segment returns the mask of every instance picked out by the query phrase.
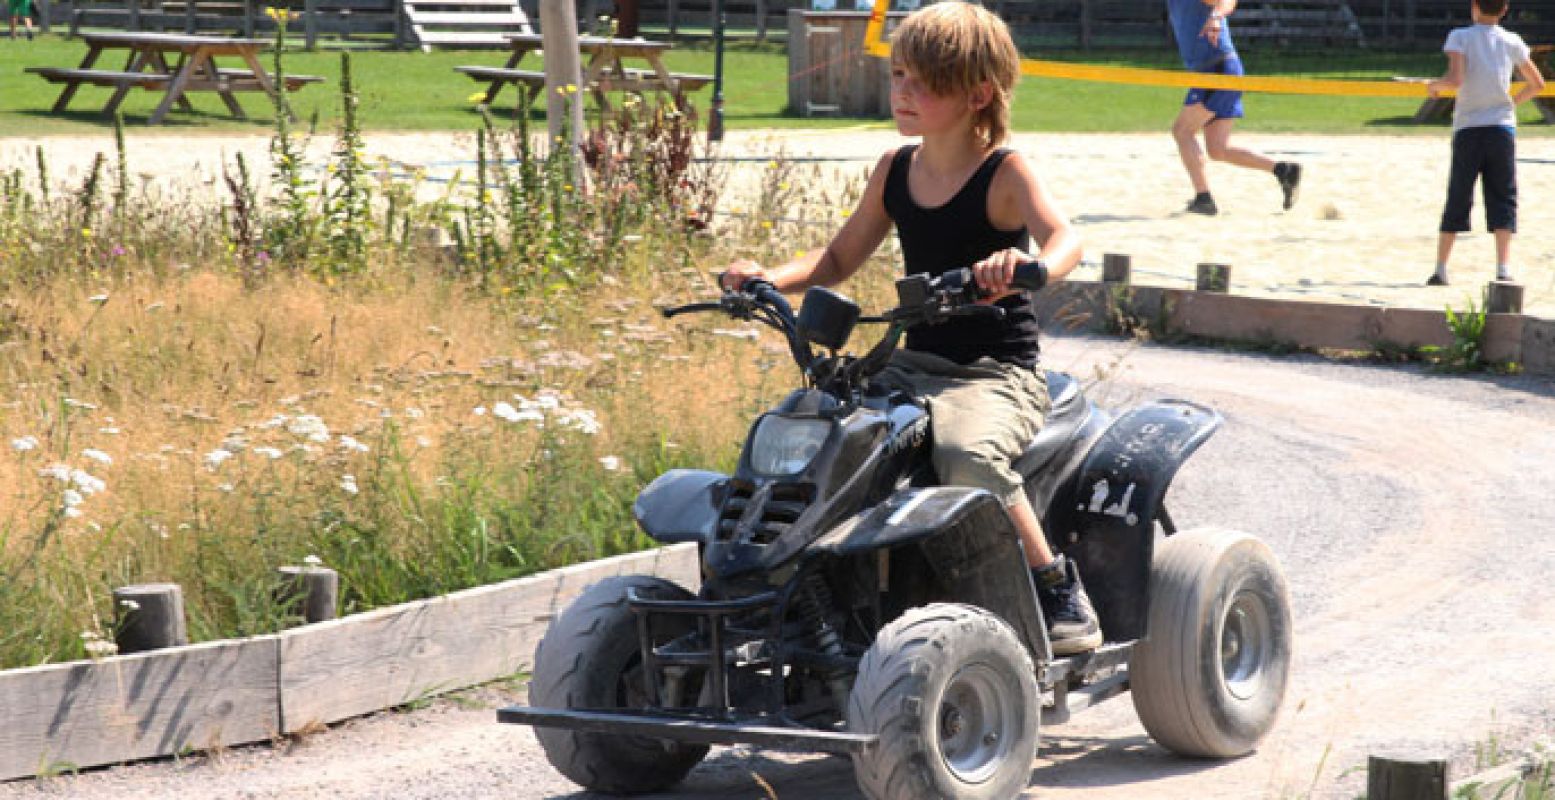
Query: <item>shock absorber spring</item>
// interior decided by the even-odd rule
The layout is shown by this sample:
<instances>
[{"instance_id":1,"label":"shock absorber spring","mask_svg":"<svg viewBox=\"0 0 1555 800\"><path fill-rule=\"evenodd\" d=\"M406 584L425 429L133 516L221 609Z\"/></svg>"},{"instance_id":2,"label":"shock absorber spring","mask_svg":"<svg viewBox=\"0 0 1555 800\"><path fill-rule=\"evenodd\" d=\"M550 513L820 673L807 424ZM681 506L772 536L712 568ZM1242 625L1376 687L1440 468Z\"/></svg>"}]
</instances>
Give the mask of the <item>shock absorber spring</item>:
<instances>
[{"instance_id":1,"label":"shock absorber spring","mask_svg":"<svg viewBox=\"0 0 1555 800\"><path fill-rule=\"evenodd\" d=\"M840 659L845 655L840 636L827 618L828 612L832 607L832 598L830 590L822 576L816 573L807 575L798 594L796 606L817 650L830 657ZM839 712L846 713L846 703L850 688L846 673L839 670L827 674L826 681Z\"/></svg>"}]
</instances>

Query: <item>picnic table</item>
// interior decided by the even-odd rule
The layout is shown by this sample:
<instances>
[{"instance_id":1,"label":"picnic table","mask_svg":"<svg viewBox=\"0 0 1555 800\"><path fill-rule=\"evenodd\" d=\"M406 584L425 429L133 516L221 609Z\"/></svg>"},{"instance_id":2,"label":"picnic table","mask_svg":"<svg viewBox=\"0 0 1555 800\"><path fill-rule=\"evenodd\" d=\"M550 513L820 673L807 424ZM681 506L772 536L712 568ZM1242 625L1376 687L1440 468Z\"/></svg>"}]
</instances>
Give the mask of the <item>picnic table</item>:
<instances>
[{"instance_id":1,"label":"picnic table","mask_svg":"<svg viewBox=\"0 0 1555 800\"><path fill-rule=\"evenodd\" d=\"M64 86L51 111L64 112L83 84L110 87L116 89L104 108L104 114L111 116L119 107L132 87L163 92L163 98L147 123L160 124L175 103L187 111L193 110L187 93L198 91L215 91L235 118L247 118L233 93L241 91L262 91L274 99L278 96L274 78L261 67L257 54L271 42L266 39L235 38L144 32L82 32L77 35L89 46L86 54L77 67L28 67L27 71ZM102 53L109 50L126 50L126 65L119 71L95 67ZM288 92L324 79L320 76L285 75L285 88ZM238 68L217 67L215 58L237 58L246 66Z\"/></svg>"},{"instance_id":2,"label":"picnic table","mask_svg":"<svg viewBox=\"0 0 1555 800\"><path fill-rule=\"evenodd\" d=\"M578 38L580 54L586 57L581 79L604 113L612 110L606 93L615 92L647 93L655 92L669 95L679 109L688 110L687 92L697 90L712 82L713 77L708 75L670 72L662 62L662 54L672 46L668 43L637 38L613 38L586 36ZM510 83L528 87L530 104L545 91L545 72L517 68L528 53L541 51L544 39L539 34L515 34L507 37L512 53L503 67L475 66L459 66L454 68L475 80L490 82L482 103L491 105L504 86ZM642 66L627 66L628 61L639 62Z\"/></svg>"},{"instance_id":3,"label":"picnic table","mask_svg":"<svg viewBox=\"0 0 1555 800\"><path fill-rule=\"evenodd\" d=\"M1413 122L1422 123L1451 119L1455 105L1453 97L1428 97L1417 110ZM1542 44L1530 47L1530 58L1548 81L1555 82L1555 45ZM1555 97L1542 95L1532 99L1535 108L1539 111L1544 122L1548 124L1555 124ZM1426 83L1430 80L1425 78L1395 78L1395 80Z\"/></svg>"}]
</instances>

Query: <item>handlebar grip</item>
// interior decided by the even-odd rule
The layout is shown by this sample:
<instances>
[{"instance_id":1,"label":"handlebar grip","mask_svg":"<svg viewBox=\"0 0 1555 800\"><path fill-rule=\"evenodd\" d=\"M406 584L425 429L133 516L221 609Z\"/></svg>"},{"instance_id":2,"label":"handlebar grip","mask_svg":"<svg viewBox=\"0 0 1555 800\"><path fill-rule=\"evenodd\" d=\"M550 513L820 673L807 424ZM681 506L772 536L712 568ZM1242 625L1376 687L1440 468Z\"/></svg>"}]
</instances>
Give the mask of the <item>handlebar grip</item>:
<instances>
[{"instance_id":1,"label":"handlebar grip","mask_svg":"<svg viewBox=\"0 0 1555 800\"><path fill-rule=\"evenodd\" d=\"M720 302L699 302L673 307L661 309L661 314L667 318L673 317L680 314L716 310L722 309Z\"/></svg>"},{"instance_id":2,"label":"handlebar grip","mask_svg":"<svg viewBox=\"0 0 1555 800\"><path fill-rule=\"evenodd\" d=\"M1039 259L1019 264L1015 267L1013 279L1011 285L1018 288L1033 291L1040 290L1048 284L1049 272L1047 266Z\"/></svg>"}]
</instances>

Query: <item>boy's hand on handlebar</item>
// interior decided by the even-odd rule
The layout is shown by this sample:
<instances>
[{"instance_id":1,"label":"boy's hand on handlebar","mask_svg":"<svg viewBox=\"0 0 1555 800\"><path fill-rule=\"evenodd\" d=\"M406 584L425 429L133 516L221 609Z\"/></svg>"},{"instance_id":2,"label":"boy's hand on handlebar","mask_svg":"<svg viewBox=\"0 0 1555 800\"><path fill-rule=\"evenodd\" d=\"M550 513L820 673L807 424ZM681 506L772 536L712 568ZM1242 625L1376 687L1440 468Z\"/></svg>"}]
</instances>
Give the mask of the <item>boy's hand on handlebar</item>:
<instances>
[{"instance_id":1,"label":"boy's hand on handlebar","mask_svg":"<svg viewBox=\"0 0 1555 800\"><path fill-rule=\"evenodd\" d=\"M727 268L719 277L720 288L725 291L738 291L749 281L755 279L770 281L767 271L759 264L748 259L739 259L729 264Z\"/></svg>"},{"instance_id":2,"label":"boy's hand on handlebar","mask_svg":"<svg viewBox=\"0 0 1555 800\"><path fill-rule=\"evenodd\" d=\"M1016 266L1031 261L1032 257L1016 248L1010 248L997 252L971 266L977 284L987 294L977 302L984 303L993 303L1018 291L1013 285Z\"/></svg>"}]
</instances>

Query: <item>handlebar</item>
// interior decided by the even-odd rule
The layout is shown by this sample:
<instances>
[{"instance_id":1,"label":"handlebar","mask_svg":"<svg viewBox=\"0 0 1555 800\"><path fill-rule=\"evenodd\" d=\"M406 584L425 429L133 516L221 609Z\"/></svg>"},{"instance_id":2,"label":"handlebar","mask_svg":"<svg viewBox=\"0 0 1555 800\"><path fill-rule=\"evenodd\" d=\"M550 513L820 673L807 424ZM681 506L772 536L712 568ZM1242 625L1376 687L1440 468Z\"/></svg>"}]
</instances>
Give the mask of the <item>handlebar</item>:
<instances>
[{"instance_id":1,"label":"handlebar","mask_svg":"<svg viewBox=\"0 0 1555 800\"><path fill-rule=\"evenodd\" d=\"M906 328L919 324L937 324L953 317L984 316L1002 319L1006 310L996 305L976 302L991 295L977 284L971 268L947 270L936 278L922 273L906 276L896 282L898 305L876 317L861 317L858 321L891 323L891 329L868 353L858 359L842 358L845 363L829 364L838 358L824 359L830 366L820 366L810 345L798 331L796 318L788 301L769 280L748 278L735 290L726 290L718 301L701 301L663 309L661 313L667 318L682 314L706 311L722 311L737 319L758 321L783 333L797 364L810 375L814 369L839 377L847 384L882 369ZM1017 264L1010 286L1014 288L1036 291L1048 283L1048 268L1039 260ZM720 274L717 280L722 287L724 275Z\"/></svg>"}]
</instances>

